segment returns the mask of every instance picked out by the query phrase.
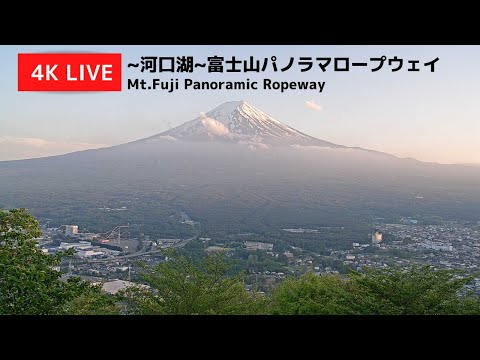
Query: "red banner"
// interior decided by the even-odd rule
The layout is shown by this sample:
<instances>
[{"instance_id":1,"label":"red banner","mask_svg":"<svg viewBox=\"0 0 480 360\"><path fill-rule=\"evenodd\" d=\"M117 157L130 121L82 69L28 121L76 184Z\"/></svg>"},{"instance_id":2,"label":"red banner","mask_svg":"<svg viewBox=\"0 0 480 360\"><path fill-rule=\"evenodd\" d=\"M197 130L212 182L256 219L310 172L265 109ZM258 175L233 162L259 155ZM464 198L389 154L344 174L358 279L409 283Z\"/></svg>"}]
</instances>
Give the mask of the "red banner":
<instances>
[{"instance_id":1,"label":"red banner","mask_svg":"<svg viewBox=\"0 0 480 360\"><path fill-rule=\"evenodd\" d=\"M57 54L51 53L32 53L28 54L18 54L18 91L121 91L122 83L121 54L94 53L82 53L78 54L70 53Z\"/></svg>"}]
</instances>

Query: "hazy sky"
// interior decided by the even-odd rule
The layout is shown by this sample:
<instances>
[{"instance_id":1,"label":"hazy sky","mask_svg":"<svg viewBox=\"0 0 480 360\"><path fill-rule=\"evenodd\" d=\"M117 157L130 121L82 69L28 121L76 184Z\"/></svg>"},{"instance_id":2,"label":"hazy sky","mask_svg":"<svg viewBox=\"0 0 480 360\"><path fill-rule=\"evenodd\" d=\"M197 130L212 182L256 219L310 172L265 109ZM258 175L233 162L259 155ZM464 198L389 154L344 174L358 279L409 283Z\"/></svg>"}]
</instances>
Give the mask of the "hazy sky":
<instances>
[{"instance_id":1,"label":"hazy sky","mask_svg":"<svg viewBox=\"0 0 480 360\"><path fill-rule=\"evenodd\" d=\"M20 46L0 46L0 160L36 157L122 143L153 135L188 121L226 101L246 100L277 119L299 130L324 140L348 146L357 146L387 152L395 155L445 163L480 163L480 46ZM434 74L422 66L420 72L390 71L386 63L384 70L373 73L367 68L359 68L346 72L321 71L316 69L303 73L294 68L283 73L212 74L203 71L193 74L172 74L179 78L190 77L200 81L215 80L219 81L269 78L282 81L326 81L322 94L315 90L296 90L283 93L276 91L179 91L169 94L162 91L126 91L126 78L142 76L138 69L126 69L127 62L138 62L141 56L184 56L204 62L208 56L235 56L239 58L277 56L279 65L283 67L291 57L348 57L355 62L367 62L371 57L396 56L409 60L420 60L421 64L439 57ZM123 92L116 93L17 93L17 52L60 52L64 51L119 52L123 53ZM163 80L171 79L172 75L155 74ZM322 107L321 111L314 109L316 103Z\"/></svg>"}]
</instances>

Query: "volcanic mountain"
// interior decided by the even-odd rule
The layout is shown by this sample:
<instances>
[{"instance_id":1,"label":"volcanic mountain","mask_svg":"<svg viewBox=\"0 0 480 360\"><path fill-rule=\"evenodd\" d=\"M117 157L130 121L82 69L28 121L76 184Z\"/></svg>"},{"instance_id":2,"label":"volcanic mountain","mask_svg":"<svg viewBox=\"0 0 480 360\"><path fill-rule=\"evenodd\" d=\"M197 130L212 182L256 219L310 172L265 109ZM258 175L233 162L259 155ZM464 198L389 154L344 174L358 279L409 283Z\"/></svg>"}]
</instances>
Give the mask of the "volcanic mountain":
<instances>
[{"instance_id":1,"label":"volcanic mountain","mask_svg":"<svg viewBox=\"0 0 480 360\"><path fill-rule=\"evenodd\" d=\"M284 124L244 101L226 103L195 119L175 128L147 138L116 146L38 159L0 162L0 208L26 207L42 221L51 220L51 224L77 224L102 233L121 224L130 224L131 232L172 237L191 236L193 230L180 222L182 211L201 224L202 232L224 241L226 233L259 233L276 238L283 235L283 228L321 226L366 226L374 215L392 221L407 216L436 216L477 220L480 212L480 169L461 165L443 165L399 158L380 152L342 146L312 137ZM105 212L104 208L121 209L127 207L125 211ZM359 237L343 235L350 244Z\"/></svg>"},{"instance_id":2,"label":"volcanic mountain","mask_svg":"<svg viewBox=\"0 0 480 360\"><path fill-rule=\"evenodd\" d=\"M315 146L335 148L345 148L343 146L324 141L303 133L277 120L245 101L231 101L223 104L205 114L202 113L199 117L174 128L146 139L147 141L156 139L169 138L173 138L188 141L200 141L211 140L231 142L252 145L279 146L294 145Z\"/></svg>"}]
</instances>

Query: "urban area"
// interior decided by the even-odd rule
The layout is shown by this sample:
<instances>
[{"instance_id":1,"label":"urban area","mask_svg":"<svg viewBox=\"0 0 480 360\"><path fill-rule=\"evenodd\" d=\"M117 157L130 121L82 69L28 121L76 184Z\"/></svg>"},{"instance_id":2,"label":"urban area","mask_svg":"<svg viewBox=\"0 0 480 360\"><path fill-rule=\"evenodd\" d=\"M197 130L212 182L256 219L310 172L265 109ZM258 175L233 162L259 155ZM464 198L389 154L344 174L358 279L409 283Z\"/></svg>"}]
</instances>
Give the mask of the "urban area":
<instances>
[{"instance_id":1,"label":"urban area","mask_svg":"<svg viewBox=\"0 0 480 360\"><path fill-rule=\"evenodd\" d=\"M102 284L104 291L114 294L138 281L138 260L152 264L168 260L165 249L176 249L186 251L191 247L204 253L221 252L230 257L241 262L240 270L244 271L247 290L254 288L265 291L289 275L301 274L310 271L319 275L323 273L339 273L344 274L351 270L362 271L365 267L382 268L393 266L407 267L413 264L427 264L437 268L459 269L468 274L477 274L480 257L480 224L471 225L448 221L438 225L425 225L412 218L404 218L394 224L377 221L371 228L371 232L350 243L342 249L328 247L321 253L287 243L259 241L255 233L243 233L227 237L223 240L204 237L198 234L189 238L153 238L147 235L140 238L130 236L128 225L120 225L106 233L93 233L85 230L79 231L79 225L68 225L52 228L47 224L42 226L43 236L38 239L39 247L47 254L69 251L69 254L56 269L64 273L64 277L79 276L93 283ZM307 236L314 238L330 228L286 228L282 231L297 238ZM181 224L195 228L197 224L181 211ZM480 276L469 287L480 295ZM340 227L338 231L346 230Z\"/></svg>"}]
</instances>

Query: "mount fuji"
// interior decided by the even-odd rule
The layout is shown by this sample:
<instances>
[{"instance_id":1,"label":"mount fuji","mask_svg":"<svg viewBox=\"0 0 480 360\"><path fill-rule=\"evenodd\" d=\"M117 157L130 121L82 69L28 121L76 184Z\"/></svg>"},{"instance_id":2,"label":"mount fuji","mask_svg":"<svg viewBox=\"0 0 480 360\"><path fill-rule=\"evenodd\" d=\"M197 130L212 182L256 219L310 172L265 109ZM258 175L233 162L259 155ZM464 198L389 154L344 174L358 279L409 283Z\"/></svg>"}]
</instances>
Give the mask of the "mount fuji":
<instances>
[{"instance_id":1,"label":"mount fuji","mask_svg":"<svg viewBox=\"0 0 480 360\"><path fill-rule=\"evenodd\" d=\"M337 148L345 148L345 147L312 137L293 128L277 120L245 101L231 101L223 104L205 114L203 113L197 118L174 128L141 141L151 141L156 139L171 138L187 141L200 141L211 140L231 142L250 145L281 146L298 145Z\"/></svg>"},{"instance_id":2,"label":"mount fuji","mask_svg":"<svg viewBox=\"0 0 480 360\"><path fill-rule=\"evenodd\" d=\"M187 212L192 219L200 222L205 233L258 232L280 235L282 228L358 224L368 224L373 215L393 221L403 216L432 215L450 218L477 219L480 212L480 168L460 165L443 165L399 158L385 153L339 145L307 135L271 117L247 102L238 101L226 103L184 124L153 136L124 144L45 158L0 162L0 208L26 207L41 220L49 218L57 225L72 223L87 227L93 231L103 232L121 224L129 223L133 232L175 236L191 230L179 224L180 212ZM110 213L101 212L105 208L126 208L126 211Z\"/></svg>"}]
</instances>

